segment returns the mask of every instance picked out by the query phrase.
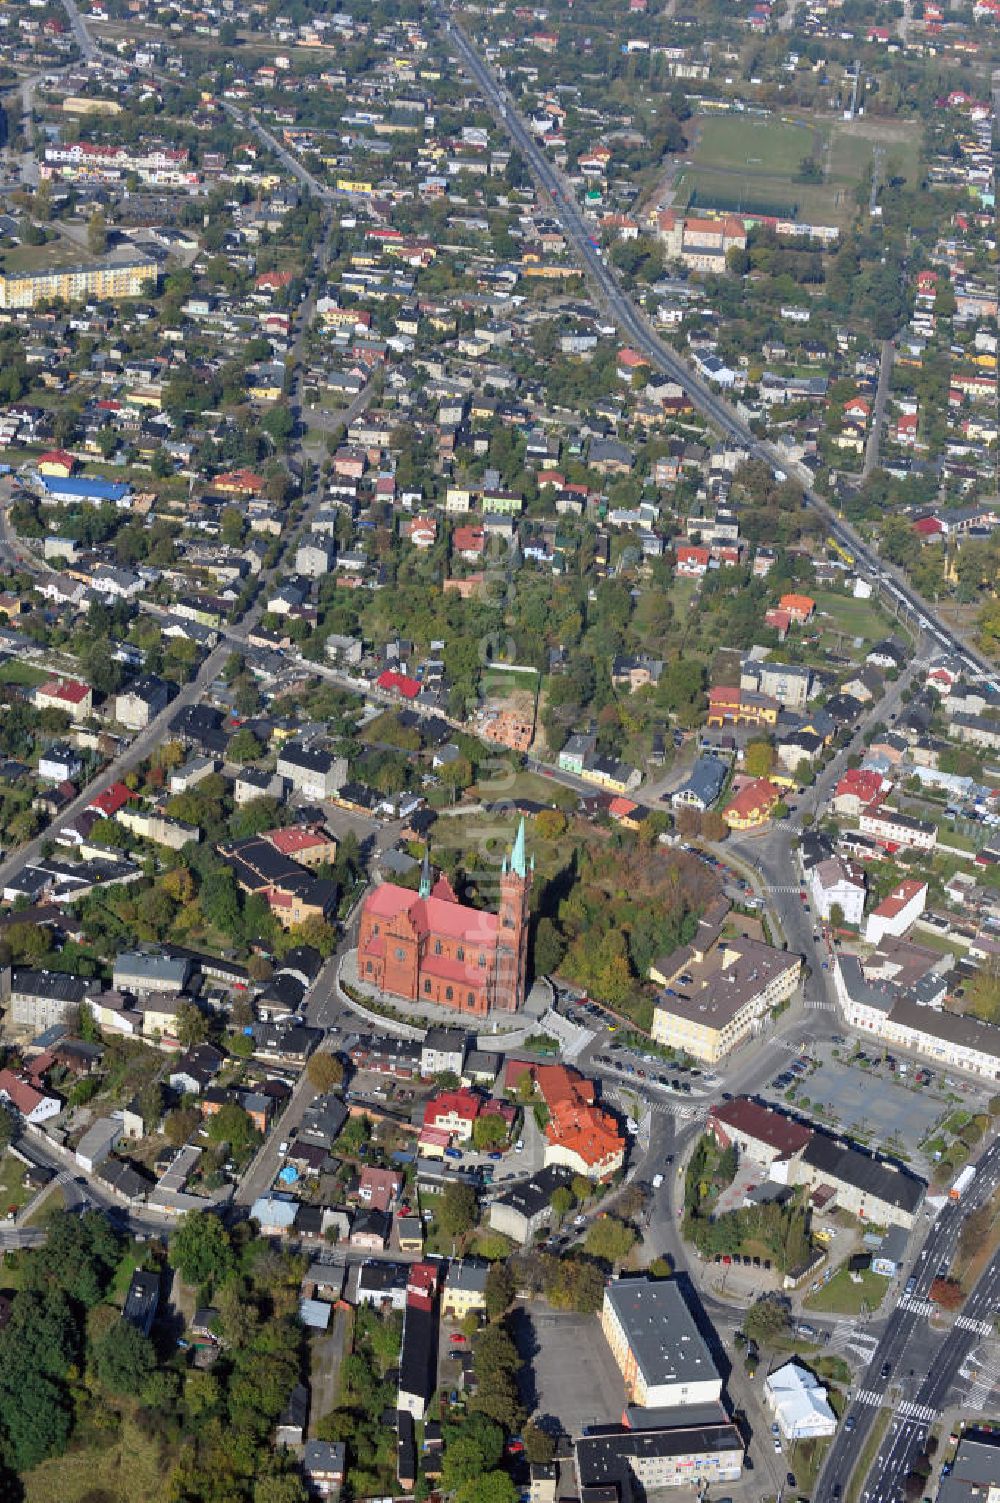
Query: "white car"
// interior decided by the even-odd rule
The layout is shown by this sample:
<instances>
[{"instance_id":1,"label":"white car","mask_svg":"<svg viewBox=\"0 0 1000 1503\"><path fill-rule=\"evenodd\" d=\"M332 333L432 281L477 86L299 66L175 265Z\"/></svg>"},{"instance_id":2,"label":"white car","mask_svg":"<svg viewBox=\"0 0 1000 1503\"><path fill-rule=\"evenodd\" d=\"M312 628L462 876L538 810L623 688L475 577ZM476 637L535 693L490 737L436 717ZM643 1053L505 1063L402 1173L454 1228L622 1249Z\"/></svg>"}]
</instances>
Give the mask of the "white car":
<instances>
[{"instance_id":1,"label":"white car","mask_svg":"<svg viewBox=\"0 0 1000 1503\"><path fill-rule=\"evenodd\" d=\"M278 1146L278 1154L282 1156L286 1154L288 1149L288 1141L281 1141Z\"/></svg>"},{"instance_id":2,"label":"white car","mask_svg":"<svg viewBox=\"0 0 1000 1503\"><path fill-rule=\"evenodd\" d=\"M523 1140L517 1140L514 1146L514 1151L517 1153L521 1153L524 1149L524 1145Z\"/></svg>"}]
</instances>

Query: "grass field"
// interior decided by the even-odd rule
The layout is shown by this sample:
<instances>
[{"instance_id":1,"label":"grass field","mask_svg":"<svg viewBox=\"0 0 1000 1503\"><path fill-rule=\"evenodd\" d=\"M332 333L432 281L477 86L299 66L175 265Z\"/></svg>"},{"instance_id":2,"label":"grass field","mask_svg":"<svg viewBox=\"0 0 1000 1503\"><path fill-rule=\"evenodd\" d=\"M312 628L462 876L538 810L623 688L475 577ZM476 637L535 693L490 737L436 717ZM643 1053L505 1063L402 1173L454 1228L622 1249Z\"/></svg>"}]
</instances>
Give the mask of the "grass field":
<instances>
[{"instance_id":1,"label":"grass field","mask_svg":"<svg viewBox=\"0 0 1000 1503\"><path fill-rule=\"evenodd\" d=\"M815 590L812 595L816 602L817 617L825 614L829 619L816 621L820 629L835 629L853 637L860 636L869 641L879 640L888 634L889 628L886 619L873 601L860 599L835 591Z\"/></svg>"},{"instance_id":2,"label":"grass field","mask_svg":"<svg viewBox=\"0 0 1000 1503\"><path fill-rule=\"evenodd\" d=\"M512 672L495 666L483 670L479 686L485 698L494 699L509 697L518 693L534 696L538 685L538 674L534 672Z\"/></svg>"},{"instance_id":3,"label":"grass field","mask_svg":"<svg viewBox=\"0 0 1000 1503\"><path fill-rule=\"evenodd\" d=\"M845 225L853 219L858 209L856 191L872 164L875 140L884 146L883 176L898 174L915 183L919 172L919 132L901 124L866 120L844 121L823 117L776 115L760 117L733 114L698 117L688 166L677 180L678 201L686 204L693 198L702 204L790 215L794 210L801 221ZM810 156L824 170L822 183L796 182L802 160Z\"/></svg>"},{"instance_id":4,"label":"grass field","mask_svg":"<svg viewBox=\"0 0 1000 1503\"><path fill-rule=\"evenodd\" d=\"M5 1154L0 1163L0 1217L5 1217L11 1209L20 1210L30 1197L30 1193L23 1185L25 1166L22 1162L9 1154Z\"/></svg>"},{"instance_id":5,"label":"grass field","mask_svg":"<svg viewBox=\"0 0 1000 1503\"><path fill-rule=\"evenodd\" d=\"M888 1278L872 1273L870 1269L862 1271L858 1283L852 1280L846 1268L841 1268L825 1286L804 1301L806 1308L820 1312L851 1315L859 1315L865 1306L870 1311L876 1310L881 1303L890 1282Z\"/></svg>"},{"instance_id":6,"label":"grass field","mask_svg":"<svg viewBox=\"0 0 1000 1503\"><path fill-rule=\"evenodd\" d=\"M7 661L0 663L0 683L28 687L33 687L46 681L51 675L40 669L36 668L17 659L12 658Z\"/></svg>"}]
</instances>

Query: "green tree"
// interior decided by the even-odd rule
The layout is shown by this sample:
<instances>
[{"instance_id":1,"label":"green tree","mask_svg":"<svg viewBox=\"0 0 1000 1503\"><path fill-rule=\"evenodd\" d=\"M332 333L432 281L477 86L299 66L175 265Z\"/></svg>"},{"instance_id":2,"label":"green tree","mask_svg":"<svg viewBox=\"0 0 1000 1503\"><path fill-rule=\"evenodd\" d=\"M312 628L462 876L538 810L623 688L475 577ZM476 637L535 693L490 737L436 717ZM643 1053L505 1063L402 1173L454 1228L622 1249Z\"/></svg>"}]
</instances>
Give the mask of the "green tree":
<instances>
[{"instance_id":1,"label":"green tree","mask_svg":"<svg viewBox=\"0 0 1000 1503\"><path fill-rule=\"evenodd\" d=\"M216 1143L227 1143L234 1154L239 1155L243 1153L254 1144L259 1135L249 1114L236 1101L225 1104L208 1118L208 1133L210 1140Z\"/></svg>"},{"instance_id":2,"label":"green tree","mask_svg":"<svg viewBox=\"0 0 1000 1503\"><path fill-rule=\"evenodd\" d=\"M496 1262L491 1265L487 1273L484 1292L486 1314L490 1320L496 1320L503 1316L509 1308L514 1297L516 1287L513 1272L506 1263Z\"/></svg>"},{"instance_id":3,"label":"green tree","mask_svg":"<svg viewBox=\"0 0 1000 1503\"><path fill-rule=\"evenodd\" d=\"M531 1420L524 1428L523 1437L526 1458L530 1464L547 1464L553 1462L555 1455L555 1444L551 1435Z\"/></svg>"},{"instance_id":4,"label":"green tree","mask_svg":"<svg viewBox=\"0 0 1000 1503\"><path fill-rule=\"evenodd\" d=\"M209 1033L209 1019L194 1002L182 1002L178 1007L176 1015L176 1036L182 1047L187 1049L205 1041Z\"/></svg>"},{"instance_id":5,"label":"green tree","mask_svg":"<svg viewBox=\"0 0 1000 1503\"><path fill-rule=\"evenodd\" d=\"M518 1495L517 1490L509 1474L504 1471L496 1470L482 1474L464 1483L456 1492L456 1503L516 1503Z\"/></svg>"},{"instance_id":6,"label":"green tree","mask_svg":"<svg viewBox=\"0 0 1000 1503\"><path fill-rule=\"evenodd\" d=\"M636 1242L636 1233L632 1227L614 1217L604 1216L590 1224L584 1244L589 1255L608 1263L619 1263L625 1259Z\"/></svg>"},{"instance_id":7,"label":"green tree","mask_svg":"<svg viewBox=\"0 0 1000 1503\"><path fill-rule=\"evenodd\" d=\"M473 1143L478 1152L488 1152L501 1147L507 1142L508 1134L507 1125L503 1117L496 1113L486 1113L478 1117L473 1125Z\"/></svg>"},{"instance_id":8,"label":"green tree","mask_svg":"<svg viewBox=\"0 0 1000 1503\"><path fill-rule=\"evenodd\" d=\"M152 1343L149 1338L123 1319L119 1319L95 1347L92 1354L95 1372L102 1385L113 1393L128 1394L139 1394L155 1369L155 1355Z\"/></svg>"},{"instance_id":9,"label":"green tree","mask_svg":"<svg viewBox=\"0 0 1000 1503\"><path fill-rule=\"evenodd\" d=\"M11 1111L4 1105L0 1103L0 1152L5 1151L15 1139L16 1133L16 1121Z\"/></svg>"},{"instance_id":10,"label":"green tree","mask_svg":"<svg viewBox=\"0 0 1000 1503\"><path fill-rule=\"evenodd\" d=\"M24 1287L49 1292L56 1288L88 1308L100 1303L118 1263L120 1251L118 1239L110 1223L102 1213L88 1212L81 1216L59 1211L48 1219L48 1235L44 1246L35 1250L24 1274Z\"/></svg>"},{"instance_id":11,"label":"green tree","mask_svg":"<svg viewBox=\"0 0 1000 1503\"><path fill-rule=\"evenodd\" d=\"M194 1211L182 1218L171 1240L169 1254L171 1263L178 1271L185 1282L198 1287L222 1283L235 1269L235 1259L229 1234L219 1218L210 1212Z\"/></svg>"},{"instance_id":12,"label":"green tree","mask_svg":"<svg viewBox=\"0 0 1000 1503\"><path fill-rule=\"evenodd\" d=\"M743 1322L743 1330L748 1338L763 1344L783 1334L788 1329L790 1322L790 1314L787 1302L777 1295L764 1295L757 1299L747 1312Z\"/></svg>"},{"instance_id":13,"label":"green tree","mask_svg":"<svg viewBox=\"0 0 1000 1503\"><path fill-rule=\"evenodd\" d=\"M334 1054L327 1051L317 1051L312 1054L307 1062L306 1073L310 1082L319 1093L325 1094L344 1081L344 1068L340 1059Z\"/></svg>"},{"instance_id":14,"label":"green tree","mask_svg":"<svg viewBox=\"0 0 1000 1503\"><path fill-rule=\"evenodd\" d=\"M765 739L755 739L747 744L744 760L744 769L749 776L756 777L765 777L769 775L773 767L774 753L771 743Z\"/></svg>"},{"instance_id":15,"label":"green tree","mask_svg":"<svg viewBox=\"0 0 1000 1503\"><path fill-rule=\"evenodd\" d=\"M568 1186L560 1185L550 1194L550 1204L555 1214L560 1221L572 1210L575 1202L572 1191Z\"/></svg>"},{"instance_id":16,"label":"green tree","mask_svg":"<svg viewBox=\"0 0 1000 1503\"><path fill-rule=\"evenodd\" d=\"M436 1217L438 1227L445 1236L455 1238L463 1236L475 1226L477 1220L478 1206L475 1192L471 1186L458 1182L454 1182L447 1185L441 1197Z\"/></svg>"}]
</instances>

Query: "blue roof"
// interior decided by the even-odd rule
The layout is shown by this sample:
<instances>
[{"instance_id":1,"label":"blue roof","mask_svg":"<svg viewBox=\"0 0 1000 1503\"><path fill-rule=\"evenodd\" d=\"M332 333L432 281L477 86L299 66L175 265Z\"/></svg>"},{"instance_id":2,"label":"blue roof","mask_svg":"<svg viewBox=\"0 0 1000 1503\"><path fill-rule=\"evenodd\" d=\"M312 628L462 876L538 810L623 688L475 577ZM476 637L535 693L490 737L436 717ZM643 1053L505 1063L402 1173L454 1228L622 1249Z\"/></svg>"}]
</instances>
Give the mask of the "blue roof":
<instances>
[{"instance_id":1,"label":"blue roof","mask_svg":"<svg viewBox=\"0 0 1000 1503\"><path fill-rule=\"evenodd\" d=\"M63 495L79 499L96 499L116 502L130 495L128 484L107 481L100 478L62 478L54 476L41 476L42 484L49 494Z\"/></svg>"},{"instance_id":2,"label":"blue roof","mask_svg":"<svg viewBox=\"0 0 1000 1503\"><path fill-rule=\"evenodd\" d=\"M264 1195L254 1202L250 1212L251 1218L257 1220L259 1224L270 1226L279 1226L287 1229L293 1225L299 1206L299 1201Z\"/></svg>"}]
</instances>

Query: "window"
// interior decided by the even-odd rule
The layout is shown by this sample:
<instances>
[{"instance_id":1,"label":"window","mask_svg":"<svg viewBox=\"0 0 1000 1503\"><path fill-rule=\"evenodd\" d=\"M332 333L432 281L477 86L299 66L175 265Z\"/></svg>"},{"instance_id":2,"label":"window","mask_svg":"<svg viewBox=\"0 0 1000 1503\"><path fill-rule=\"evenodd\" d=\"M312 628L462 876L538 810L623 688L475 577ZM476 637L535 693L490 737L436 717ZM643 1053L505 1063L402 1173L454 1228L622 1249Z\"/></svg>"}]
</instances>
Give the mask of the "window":
<instances>
[{"instance_id":1,"label":"window","mask_svg":"<svg viewBox=\"0 0 1000 1503\"><path fill-rule=\"evenodd\" d=\"M380 926L377 922L373 926L373 935L379 935L380 931Z\"/></svg>"},{"instance_id":2,"label":"window","mask_svg":"<svg viewBox=\"0 0 1000 1503\"><path fill-rule=\"evenodd\" d=\"M445 995L447 1001L453 1001L453 988L447 985Z\"/></svg>"},{"instance_id":3,"label":"window","mask_svg":"<svg viewBox=\"0 0 1000 1503\"><path fill-rule=\"evenodd\" d=\"M402 962L406 956L403 948L398 945L395 950L395 956L396 960Z\"/></svg>"},{"instance_id":4,"label":"window","mask_svg":"<svg viewBox=\"0 0 1000 1503\"><path fill-rule=\"evenodd\" d=\"M428 979L424 981L424 990L425 994L430 994L431 990L431 981Z\"/></svg>"},{"instance_id":5,"label":"window","mask_svg":"<svg viewBox=\"0 0 1000 1503\"><path fill-rule=\"evenodd\" d=\"M366 969L368 974L372 974L373 970L373 964L371 960L368 960Z\"/></svg>"},{"instance_id":6,"label":"window","mask_svg":"<svg viewBox=\"0 0 1000 1503\"><path fill-rule=\"evenodd\" d=\"M434 952L435 956L440 956L442 953L442 945L440 940L436 940L434 946Z\"/></svg>"},{"instance_id":7,"label":"window","mask_svg":"<svg viewBox=\"0 0 1000 1503\"><path fill-rule=\"evenodd\" d=\"M468 994L468 1004L471 1009L475 1006L475 995L471 990Z\"/></svg>"},{"instance_id":8,"label":"window","mask_svg":"<svg viewBox=\"0 0 1000 1503\"><path fill-rule=\"evenodd\" d=\"M456 959L459 961L464 961L465 955L464 947L458 946L456 953Z\"/></svg>"},{"instance_id":9,"label":"window","mask_svg":"<svg viewBox=\"0 0 1000 1503\"><path fill-rule=\"evenodd\" d=\"M481 953L479 956L479 961L478 961L480 969L485 969L487 963L485 954Z\"/></svg>"}]
</instances>

